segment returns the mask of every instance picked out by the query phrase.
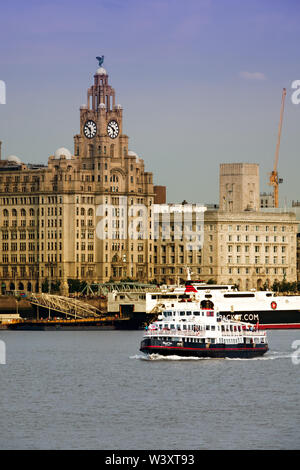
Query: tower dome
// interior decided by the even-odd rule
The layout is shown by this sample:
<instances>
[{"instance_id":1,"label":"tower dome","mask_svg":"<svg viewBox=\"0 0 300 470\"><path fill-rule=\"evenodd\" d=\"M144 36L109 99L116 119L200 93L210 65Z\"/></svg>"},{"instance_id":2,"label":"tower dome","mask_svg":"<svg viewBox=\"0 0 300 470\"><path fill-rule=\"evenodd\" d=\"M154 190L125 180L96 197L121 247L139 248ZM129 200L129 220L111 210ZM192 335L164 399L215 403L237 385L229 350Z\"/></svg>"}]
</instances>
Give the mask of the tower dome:
<instances>
[{"instance_id":1,"label":"tower dome","mask_svg":"<svg viewBox=\"0 0 300 470\"><path fill-rule=\"evenodd\" d=\"M96 72L96 75L107 75L107 74L106 70L102 67L99 67Z\"/></svg>"},{"instance_id":2,"label":"tower dome","mask_svg":"<svg viewBox=\"0 0 300 470\"><path fill-rule=\"evenodd\" d=\"M138 156L134 151L130 150L128 152L129 157L130 156L138 157Z\"/></svg>"},{"instance_id":3,"label":"tower dome","mask_svg":"<svg viewBox=\"0 0 300 470\"><path fill-rule=\"evenodd\" d=\"M71 153L70 152L67 148L61 147L56 150L54 155L55 159L59 159L63 156L67 157L65 158L67 159L71 159L72 157Z\"/></svg>"},{"instance_id":4,"label":"tower dome","mask_svg":"<svg viewBox=\"0 0 300 470\"><path fill-rule=\"evenodd\" d=\"M140 161L139 160L139 157L137 153L133 151L129 150L128 152L128 156L131 156L136 158L136 162Z\"/></svg>"},{"instance_id":5,"label":"tower dome","mask_svg":"<svg viewBox=\"0 0 300 470\"><path fill-rule=\"evenodd\" d=\"M11 155L7 157L7 161L18 164L19 166L21 163L21 162L20 158L14 155Z\"/></svg>"}]
</instances>

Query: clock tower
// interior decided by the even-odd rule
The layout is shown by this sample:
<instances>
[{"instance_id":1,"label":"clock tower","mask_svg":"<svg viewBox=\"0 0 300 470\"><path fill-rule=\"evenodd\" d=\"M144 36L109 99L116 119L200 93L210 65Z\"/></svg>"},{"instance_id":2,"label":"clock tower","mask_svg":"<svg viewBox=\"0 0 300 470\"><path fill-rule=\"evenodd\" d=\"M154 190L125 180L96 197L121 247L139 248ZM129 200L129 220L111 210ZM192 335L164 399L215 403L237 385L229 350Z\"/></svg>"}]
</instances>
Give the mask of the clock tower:
<instances>
[{"instance_id":1,"label":"clock tower","mask_svg":"<svg viewBox=\"0 0 300 470\"><path fill-rule=\"evenodd\" d=\"M74 158L77 169L77 199L80 205L76 206L75 211L78 217L89 212L94 214L94 220L84 220L83 215L76 223L76 250L78 247L76 270L82 276L89 268L93 273L92 278L97 281L118 280L128 278L146 281L153 278L153 265L152 242L149 237L151 211L155 196L152 173L145 171L144 160L128 148L128 136L123 133L123 108L116 103L115 91L109 84L107 71L102 67L103 55L99 61L99 67L94 75L94 83L87 91L87 104L80 107L80 133L74 136ZM93 246L91 231L95 227ZM88 266L84 264L90 259L94 259ZM89 251L84 252L90 246Z\"/></svg>"},{"instance_id":2,"label":"clock tower","mask_svg":"<svg viewBox=\"0 0 300 470\"><path fill-rule=\"evenodd\" d=\"M94 76L94 84L87 90L87 104L80 107L80 134L74 137L75 155L79 156L83 159L90 158L97 156L104 156L116 158L121 158L127 155L128 151L128 137L122 133L122 127L123 111L121 106L115 104L115 90L108 84L108 74L101 65L97 70Z\"/></svg>"}]
</instances>

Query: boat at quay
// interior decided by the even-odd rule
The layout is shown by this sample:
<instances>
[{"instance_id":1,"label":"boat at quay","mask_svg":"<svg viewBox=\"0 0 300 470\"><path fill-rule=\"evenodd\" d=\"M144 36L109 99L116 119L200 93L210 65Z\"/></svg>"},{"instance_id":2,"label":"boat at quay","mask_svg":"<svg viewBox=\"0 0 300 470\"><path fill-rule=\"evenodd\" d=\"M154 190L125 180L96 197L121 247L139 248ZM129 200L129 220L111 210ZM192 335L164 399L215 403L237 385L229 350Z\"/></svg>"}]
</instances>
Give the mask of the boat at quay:
<instances>
[{"instance_id":1,"label":"boat at quay","mask_svg":"<svg viewBox=\"0 0 300 470\"><path fill-rule=\"evenodd\" d=\"M72 328L83 329L141 329L155 319L162 308L171 308L176 301L187 302L199 301L201 308L213 307L219 315L228 320L238 320L255 324L259 323L259 328L270 329L283 329L300 328L300 295L280 295L271 291L239 291L232 285L221 285L207 284L202 281L187 280L185 284L173 286L169 285L161 286L124 283L124 285L113 284L101 297L97 291L95 296L88 296L77 298L66 297L49 294L31 294L27 301L33 310L29 315L19 307L20 318L11 307L9 315L0 315L1 329L10 324L9 329L68 329ZM17 303L11 295L11 303L14 308L23 301ZM88 320L85 326L83 319ZM18 317L20 321L12 321ZM53 325L57 319L57 326ZM70 319L63 322L58 321Z\"/></svg>"},{"instance_id":2,"label":"boat at quay","mask_svg":"<svg viewBox=\"0 0 300 470\"><path fill-rule=\"evenodd\" d=\"M259 323L259 328L270 329L281 329L300 328L300 295L280 295L271 291L239 291L232 285L215 285L197 281L188 280L184 286L164 286L143 292L112 292L108 294L107 310L110 315L120 312L128 313L133 312L137 315L157 313L161 307L169 308L177 301L186 302L199 301L202 309L212 306L219 315L229 320L238 320L255 324Z\"/></svg>"},{"instance_id":3,"label":"boat at quay","mask_svg":"<svg viewBox=\"0 0 300 470\"><path fill-rule=\"evenodd\" d=\"M77 330L75 331L86 330L130 330L141 329L145 323L140 324L129 318L123 318L107 317L103 316L103 318L68 319L57 318L49 319L46 318L37 320L32 319L30 320L23 319L13 320L3 324L2 329L29 331L51 331L55 330L68 331Z\"/></svg>"},{"instance_id":4,"label":"boat at quay","mask_svg":"<svg viewBox=\"0 0 300 470\"><path fill-rule=\"evenodd\" d=\"M203 358L253 358L264 355L269 349L265 330L260 330L258 326L247 323L223 318L213 309L201 309L199 302L185 303L177 302L171 309L165 310L159 315L158 320L150 324L145 333L140 346L140 351L151 356L155 354L166 356L174 355L179 356Z\"/></svg>"},{"instance_id":5,"label":"boat at quay","mask_svg":"<svg viewBox=\"0 0 300 470\"><path fill-rule=\"evenodd\" d=\"M17 318L8 318L0 323L1 329L18 330L95 330L103 329L108 330L136 330L144 328L145 324L149 323L157 316L148 314L141 315L119 312L113 315L109 315L104 309L101 310L94 305L80 299L42 293L43 294L31 294L29 300L35 313L29 318L23 318L17 315Z\"/></svg>"}]
</instances>

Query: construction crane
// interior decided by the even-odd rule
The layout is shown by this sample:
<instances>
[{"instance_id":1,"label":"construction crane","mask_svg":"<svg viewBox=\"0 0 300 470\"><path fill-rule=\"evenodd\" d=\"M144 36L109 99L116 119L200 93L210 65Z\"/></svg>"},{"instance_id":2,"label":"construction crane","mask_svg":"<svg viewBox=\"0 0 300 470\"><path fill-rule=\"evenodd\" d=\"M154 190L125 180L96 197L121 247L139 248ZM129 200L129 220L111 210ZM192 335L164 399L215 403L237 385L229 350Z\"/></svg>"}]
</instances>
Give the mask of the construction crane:
<instances>
[{"instance_id":1,"label":"construction crane","mask_svg":"<svg viewBox=\"0 0 300 470\"><path fill-rule=\"evenodd\" d=\"M274 207L278 209L278 188L279 184L283 182L283 179L279 178L278 175L278 168L279 152L281 136L283 118L284 108L286 93L287 93L285 88L284 87L282 94L281 106L279 126L278 131L278 135L276 148L274 165L273 170L270 174L269 185L273 186Z\"/></svg>"}]
</instances>

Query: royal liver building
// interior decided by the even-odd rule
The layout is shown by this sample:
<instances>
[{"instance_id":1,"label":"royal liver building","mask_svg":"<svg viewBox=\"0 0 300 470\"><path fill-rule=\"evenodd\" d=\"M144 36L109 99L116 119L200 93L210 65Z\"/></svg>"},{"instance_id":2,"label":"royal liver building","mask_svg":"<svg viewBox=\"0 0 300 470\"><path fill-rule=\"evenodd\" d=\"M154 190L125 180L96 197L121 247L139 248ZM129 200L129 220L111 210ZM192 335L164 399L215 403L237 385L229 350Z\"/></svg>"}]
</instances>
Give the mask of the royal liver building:
<instances>
[{"instance_id":1,"label":"royal liver building","mask_svg":"<svg viewBox=\"0 0 300 470\"><path fill-rule=\"evenodd\" d=\"M79 279L95 282L128 278L147 280L153 276L152 258L148 251L152 248L147 232L155 194L151 173L145 171L144 162L138 155L128 149L128 136L123 133L123 108L115 101L115 91L109 84L107 71L102 67L103 58L99 58L99 67L94 76L94 82L87 92L87 104L80 107L80 133L74 136L74 155L66 148L59 148L48 160L48 165L23 164L18 157L12 156L0 161L1 246L0 261L1 291L10 290L40 291L46 279L52 282L60 281L62 292L67 288L67 279Z\"/></svg>"},{"instance_id":2,"label":"royal liver building","mask_svg":"<svg viewBox=\"0 0 300 470\"><path fill-rule=\"evenodd\" d=\"M220 207L207 208L199 204L165 204L165 186L153 186L152 173L145 172L144 161L128 148L128 136L123 133L123 109L116 102L114 89L109 85L107 71L102 67L103 57L99 57L99 67L94 76L94 84L87 90L87 103L80 108L80 133L74 136L74 154L64 148L59 148L48 160L48 165L23 164L15 155L2 160L0 142L0 278L1 292L22 290L39 292L45 284L57 283L63 293L68 291L68 279L84 280L88 283L125 280L154 281L165 284L175 284L185 282L188 272L196 279L226 284L236 284L242 289L269 287L276 281L293 281L297 280L296 263L296 240L298 223L293 212L265 213L259 209L259 181L258 164L225 164L220 167Z\"/></svg>"}]
</instances>

